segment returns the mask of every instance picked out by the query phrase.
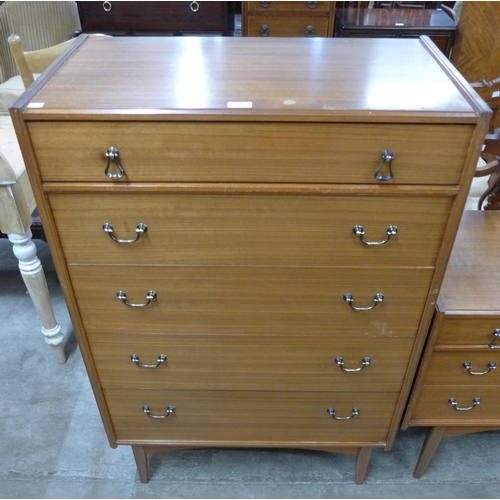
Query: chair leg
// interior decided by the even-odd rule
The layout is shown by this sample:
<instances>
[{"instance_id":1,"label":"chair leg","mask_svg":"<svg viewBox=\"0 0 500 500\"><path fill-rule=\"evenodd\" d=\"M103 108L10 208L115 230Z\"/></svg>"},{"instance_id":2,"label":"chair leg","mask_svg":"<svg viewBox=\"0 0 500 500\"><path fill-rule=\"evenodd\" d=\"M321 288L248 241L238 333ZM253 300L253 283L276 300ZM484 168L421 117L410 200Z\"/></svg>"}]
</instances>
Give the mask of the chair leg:
<instances>
[{"instance_id":1,"label":"chair leg","mask_svg":"<svg viewBox=\"0 0 500 500\"><path fill-rule=\"evenodd\" d=\"M148 474L147 455L145 446L140 446L132 445L132 448L136 464L140 479L142 483L148 483L149 479Z\"/></svg>"},{"instance_id":2,"label":"chair leg","mask_svg":"<svg viewBox=\"0 0 500 500\"><path fill-rule=\"evenodd\" d=\"M13 245L13 251L19 262L20 271L32 301L40 319L42 324L42 332L45 337L46 343L52 347L57 360L61 364L66 363L66 356L64 352L63 345L64 336L61 331L61 326L56 322L52 306L45 276L41 263L36 254L36 247L32 240L32 234L30 228L23 234L8 234L9 239Z\"/></svg>"},{"instance_id":3,"label":"chair leg","mask_svg":"<svg viewBox=\"0 0 500 500\"><path fill-rule=\"evenodd\" d=\"M414 472L414 477L419 478L422 476L428 465L440 442L443 436L446 427L430 427L427 432L418 460Z\"/></svg>"}]
</instances>

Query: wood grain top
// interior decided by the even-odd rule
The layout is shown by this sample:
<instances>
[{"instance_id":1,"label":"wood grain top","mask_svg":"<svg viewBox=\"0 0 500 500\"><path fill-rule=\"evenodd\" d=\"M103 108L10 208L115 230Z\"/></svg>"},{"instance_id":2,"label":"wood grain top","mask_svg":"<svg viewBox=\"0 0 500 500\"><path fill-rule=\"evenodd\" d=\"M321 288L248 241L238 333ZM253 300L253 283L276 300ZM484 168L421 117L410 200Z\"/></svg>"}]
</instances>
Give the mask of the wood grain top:
<instances>
[{"instance_id":1,"label":"wood grain top","mask_svg":"<svg viewBox=\"0 0 500 500\"><path fill-rule=\"evenodd\" d=\"M306 119L332 117L344 121L353 116L369 121L388 115L398 120L420 121L427 116L453 116L453 120L475 121L480 113L486 109L467 88L461 88L463 82L428 39L301 39L295 38L273 39L218 37L91 37L85 39L55 73L38 83L18 101L14 107L37 103L26 110L26 119L47 118L50 114L66 118L82 113L93 117L130 114L136 116L167 115L178 118L183 115L222 115L223 119L232 116L252 120L257 115L273 116L277 119Z\"/></svg>"},{"instance_id":2,"label":"wood grain top","mask_svg":"<svg viewBox=\"0 0 500 500\"><path fill-rule=\"evenodd\" d=\"M498 255L498 244L500 237L500 211L465 211L460 226L450 259L441 291L440 300L441 300L440 309L450 312L459 311L486 311L491 312L500 311L500 267Z\"/></svg>"}]
</instances>

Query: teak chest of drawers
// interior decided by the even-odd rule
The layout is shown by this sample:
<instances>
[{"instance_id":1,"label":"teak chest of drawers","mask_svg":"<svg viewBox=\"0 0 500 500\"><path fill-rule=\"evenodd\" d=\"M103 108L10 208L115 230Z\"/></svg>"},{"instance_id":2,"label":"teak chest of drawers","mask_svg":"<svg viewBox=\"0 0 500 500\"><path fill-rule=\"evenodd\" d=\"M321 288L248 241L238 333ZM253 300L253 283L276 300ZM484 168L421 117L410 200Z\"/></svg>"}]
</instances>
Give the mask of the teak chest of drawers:
<instances>
[{"instance_id":1,"label":"teak chest of drawers","mask_svg":"<svg viewBox=\"0 0 500 500\"><path fill-rule=\"evenodd\" d=\"M465 211L463 216L439 297L429 339L404 420L404 426L430 426L415 471L415 476L420 477L424 472L442 437L491 430L500 428L500 404L498 396L500 385L500 370L496 369L500 361L500 272L498 268L497 243L500 232L500 211Z\"/></svg>"},{"instance_id":2,"label":"teak chest of drawers","mask_svg":"<svg viewBox=\"0 0 500 500\"><path fill-rule=\"evenodd\" d=\"M11 111L83 356L111 446L132 445L142 481L147 481L147 452L192 447L286 447L357 454L356 482L362 482L372 447L391 448L403 412L491 112L428 40L373 40L221 38L82 38L13 107Z\"/></svg>"}]
</instances>

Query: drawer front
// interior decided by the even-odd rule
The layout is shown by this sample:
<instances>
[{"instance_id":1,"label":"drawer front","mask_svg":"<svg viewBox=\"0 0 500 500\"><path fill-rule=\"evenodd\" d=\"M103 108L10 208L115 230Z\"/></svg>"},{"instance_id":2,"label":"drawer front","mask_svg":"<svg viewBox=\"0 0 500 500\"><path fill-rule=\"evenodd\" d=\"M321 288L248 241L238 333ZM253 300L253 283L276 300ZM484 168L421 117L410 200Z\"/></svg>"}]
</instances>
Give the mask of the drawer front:
<instances>
[{"instance_id":1,"label":"drawer front","mask_svg":"<svg viewBox=\"0 0 500 500\"><path fill-rule=\"evenodd\" d=\"M127 194L101 192L90 194L50 194L50 201L67 261L71 264L151 264L206 265L332 266L377 266L432 267L438 254L452 200L448 198L422 197L364 197L240 195L193 195L164 193L160 194L131 192ZM105 223L112 224L114 238L128 240L135 239L138 224L146 224L147 229L134 244L116 243L103 229ZM398 232L383 246L364 245L352 230L360 224L365 233L363 237L367 242L381 242L387 240L389 227L395 226Z\"/></svg>"},{"instance_id":2,"label":"drawer front","mask_svg":"<svg viewBox=\"0 0 500 500\"><path fill-rule=\"evenodd\" d=\"M125 441L167 443L171 444L194 443L234 445L276 445L285 444L289 446L302 443L313 447L315 443L364 443L384 443L397 399L398 393L334 393L233 391L106 390L105 394L114 428L119 441ZM152 415L165 415L167 406L174 406L175 410L165 419L151 419L143 410L143 406L148 406ZM349 420L336 420L327 413L328 408L334 408L336 416L351 416L353 408L359 408L359 414Z\"/></svg>"},{"instance_id":3,"label":"drawer front","mask_svg":"<svg viewBox=\"0 0 500 500\"><path fill-rule=\"evenodd\" d=\"M326 37L328 34L328 18L312 17L284 17L258 16L248 15L248 36L279 37Z\"/></svg>"},{"instance_id":4,"label":"drawer front","mask_svg":"<svg viewBox=\"0 0 500 500\"><path fill-rule=\"evenodd\" d=\"M445 317L441 327L435 347L444 347L462 345L472 346L494 352L500 353L500 317L491 316L487 318L453 317ZM499 336L494 335L497 329Z\"/></svg>"},{"instance_id":5,"label":"drawer front","mask_svg":"<svg viewBox=\"0 0 500 500\"><path fill-rule=\"evenodd\" d=\"M500 350L494 350L490 352L470 352L465 351L451 352L433 352L431 360L427 372L424 383L428 385L484 385L488 386L495 385L500 386ZM465 367L464 363L469 363Z\"/></svg>"},{"instance_id":6,"label":"drawer front","mask_svg":"<svg viewBox=\"0 0 500 500\"><path fill-rule=\"evenodd\" d=\"M472 126L440 125L293 123L197 123L72 122L70 126L62 122L28 122L31 138L37 153L37 160L44 181L90 181L111 183L152 181L165 182L282 182L381 184L458 184L473 130ZM104 174L107 164L106 153L110 147L118 148L120 161L125 173L121 179L110 179ZM376 181L374 174L381 164L381 153L387 149L392 149L394 178L390 182ZM117 167L111 162L109 173L117 173ZM384 167L381 175L388 175Z\"/></svg>"},{"instance_id":7,"label":"drawer front","mask_svg":"<svg viewBox=\"0 0 500 500\"><path fill-rule=\"evenodd\" d=\"M426 269L286 268L191 267L169 266L69 266L70 273L85 327L88 333L137 333L244 334L331 335L336 336L415 337L433 273ZM156 291L157 297L146 307L129 307L116 297L119 291L125 292L127 301L133 304L145 304L148 291ZM343 297L348 293L352 295L354 307L370 307L377 304L373 310L363 311L353 310ZM384 294L384 300L378 303L373 300L378 293Z\"/></svg>"},{"instance_id":8,"label":"drawer front","mask_svg":"<svg viewBox=\"0 0 500 500\"><path fill-rule=\"evenodd\" d=\"M143 334L115 335L96 334L88 336L101 383L104 388L140 388L206 390L231 390L308 391L315 392L332 390L346 392L356 391L395 392L400 390L413 345L412 339L373 339L369 342L363 339L317 337L251 336L221 335L216 336L198 335L153 335ZM132 354L139 358L135 363L131 359ZM159 362L162 355L166 357L165 361ZM139 364L152 366L142 368Z\"/></svg>"},{"instance_id":9,"label":"drawer front","mask_svg":"<svg viewBox=\"0 0 500 500\"><path fill-rule=\"evenodd\" d=\"M424 385L412 417L412 422L416 421L420 424L439 425L500 425L500 403L498 387L474 386L456 386L452 385L442 386L432 386ZM453 405L449 403L450 398L454 398L458 408L462 408L461 412L455 409ZM480 404L475 406L473 402L475 398L480 398Z\"/></svg>"},{"instance_id":10,"label":"drawer front","mask_svg":"<svg viewBox=\"0 0 500 500\"><path fill-rule=\"evenodd\" d=\"M262 13L267 12L276 12L281 13L294 12L307 12L311 13L316 12L330 12L331 2L321 1L314 2L300 1L275 1L265 2L255 1L253 2L248 2L248 12L258 12Z\"/></svg>"}]
</instances>

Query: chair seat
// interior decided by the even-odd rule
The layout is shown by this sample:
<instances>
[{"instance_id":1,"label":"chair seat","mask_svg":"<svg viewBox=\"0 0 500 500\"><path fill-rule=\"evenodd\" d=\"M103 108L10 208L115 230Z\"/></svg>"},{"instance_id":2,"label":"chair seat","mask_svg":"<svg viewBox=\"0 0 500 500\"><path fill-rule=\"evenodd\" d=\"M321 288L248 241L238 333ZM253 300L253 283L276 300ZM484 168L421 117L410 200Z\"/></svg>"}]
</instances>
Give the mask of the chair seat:
<instances>
[{"instance_id":1,"label":"chair seat","mask_svg":"<svg viewBox=\"0 0 500 500\"><path fill-rule=\"evenodd\" d=\"M4 114L8 114L9 107L13 104L18 97L23 93L25 89L20 75L17 75L4 82L0 86L0 113ZM38 74L34 75L35 80L39 75Z\"/></svg>"}]
</instances>

